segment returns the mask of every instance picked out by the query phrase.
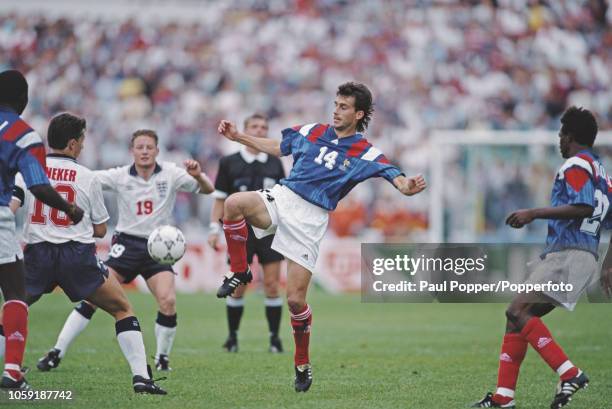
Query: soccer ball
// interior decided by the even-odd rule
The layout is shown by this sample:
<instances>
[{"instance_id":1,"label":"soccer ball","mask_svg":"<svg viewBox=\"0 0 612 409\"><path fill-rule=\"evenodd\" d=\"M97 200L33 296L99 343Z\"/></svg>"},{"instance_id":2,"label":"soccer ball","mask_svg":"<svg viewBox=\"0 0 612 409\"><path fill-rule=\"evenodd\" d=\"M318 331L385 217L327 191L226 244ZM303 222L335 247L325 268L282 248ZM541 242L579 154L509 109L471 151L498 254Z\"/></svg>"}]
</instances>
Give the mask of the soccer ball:
<instances>
[{"instance_id":1,"label":"soccer ball","mask_svg":"<svg viewBox=\"0 0 612 409\"><path fill-rule=\"evenodd\" d=\"M149 236L147 244L148 252L152 259L161 264L167 265L171 265L181 259L185 252L186 248L186 242L183 234L178 228L168 225L164 225L156 228Z\"/></svg>"}]
</instances>

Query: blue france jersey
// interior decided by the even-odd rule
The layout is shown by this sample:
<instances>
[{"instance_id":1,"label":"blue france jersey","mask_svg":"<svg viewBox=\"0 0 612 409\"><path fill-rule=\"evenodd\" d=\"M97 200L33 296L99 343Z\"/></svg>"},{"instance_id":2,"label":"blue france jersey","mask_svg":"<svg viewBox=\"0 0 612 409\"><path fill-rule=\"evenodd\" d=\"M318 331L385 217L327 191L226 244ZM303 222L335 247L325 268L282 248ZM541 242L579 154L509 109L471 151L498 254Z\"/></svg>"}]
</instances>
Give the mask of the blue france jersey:
<instances>
[{"instance_id":1,"label":"blue france jersey","mask_svg":"<svg viewBox=\"0 0 612 409\"><path fill-rule=\"evenodd\" d=\"M0 206L8 206L12 196L16 172L21 173L28 188L34 185L49 184L45 169L45 149L41 137L31 128L15 112L0 106Z\"/></svg>"},{"instance_id":2,"label":"blue france jersey","mask_svg":"<svg viewBox=\"0 0 612 409\"><path fill-rule=\"evenodd\" d=\"M597 257L602 223L607 227L607 223L610 219L608 212L610 202L609 195L612 190L612 185L611 181L596 155L589 150L584 150L567 160L556 175L551 198L551 204L554 208L558 206L584 204L594 208L592 216L582 219L563 220L557 219L549 219L548 226L547 244L544 254L567 249L579 249L589 251Z\"/></svg>"},{"instance_id":3,"label":"blue france jersey","mask_svg":"<svg viewBox=\"0 0 612 409\"><path fill-rule=\"evenodd\" d=\"M283 179L279 183L286 186L307 201L328 210L334 210L339 200L343 198L349 191L359 183L369 178L376 177L383 177L390 182L402 173L398 168L390 164L383 154L375 148L359 133L349 137L338 138L333 128L328 125L314 123L282 130L281 152L283 156L292 154L294 161L293 167L288 177Z\"/></svg>"}]
</instances>

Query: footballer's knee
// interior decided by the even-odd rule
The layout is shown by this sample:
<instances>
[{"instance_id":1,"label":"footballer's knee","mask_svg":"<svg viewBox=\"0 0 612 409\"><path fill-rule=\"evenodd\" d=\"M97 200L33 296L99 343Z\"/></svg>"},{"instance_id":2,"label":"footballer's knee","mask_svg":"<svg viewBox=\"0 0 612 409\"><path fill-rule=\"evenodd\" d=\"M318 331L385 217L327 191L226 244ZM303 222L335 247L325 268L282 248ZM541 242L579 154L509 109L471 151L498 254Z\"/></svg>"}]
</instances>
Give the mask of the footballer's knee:
<instances>
[{"instance_id":1,"label":"footballer's knee","mask_svg":"<svg viewBox=\"0 0 612 409\"><path fill-rule=\"evenodd\" d=\"M116 312L119 314L128 314L133 315L133 311L130 303L127 297L124 293L121 293L121 294L117 296L114 303Z\"/></svg>"},{"instance_id":2,"label":"footballer's knee","mask_svg":"<svg viewBox=\"0 0 612 409\"><path fill-rule=\"evenodd\" d=\"M120 297L110 302L104 306L104 309L118 321L127 317L135 315L127 298Z\"/></svg>"},{"instance_id":3,"label":"footballer's knee","mask_svg":"<svg viewBox=\"0 0 612 409\"><path fill-rule=\"evenodd\" d=\"M287 297L287 301L288 307L291 313L293 314L297 314L301 313L306 305L306 302L304 298L298 295L288 294Z\"/></svg>"},{"instance_id":4,"label":"footballer's knee","mask_svg":"<svg viewBox=\"0 0 612 409\"><path fill-rule=\"evenodd\" d=\"M512 306L511 306L507 308L505 312L505 316L509 322L515 325L517 325L516 324L518 320L518 315L516 309L512 308Z\"/></svg>"},{"instance_id":5,"label":"footballer's knee","mask_svg":"<svg viewBox=\"0 0 612 409\"><path fill-rule=\"evenodd\" d=\"M274 279L269 279L264 278L264 293L267 298L275 298L279 296L279 285L278 280Z\"/></svg>"},{"instance_id":6,"label":"footballer's knee","mask_svg":"<svg viewBox=\"0 0 612 409\"><path fill-rule=\"evenodd\" d=\"M160 312L165 315L174 315L176 312L176 296L172 291L171 293L163 294L157 297L159 309Z\"/></svg>"},{"instance_id":7,"label":"footballer's knee","mask_svg":"<svg viewBox=\"0 0 612 409\"><path fill-rule=\"evenodd\" d=\"M506 315L507 320L506 323L506 332L507 334L512 333L520 333L520 329L514 322L509 319L508 318L507 313Z\"/></svg>"},{"instance_id":8,"label":"footballer's knee","mask_svg":"<svg viewBox=\"0 0 612 409\"><path fill-rule=\"evenodd\" d=\"M227 220L238 220L243 218L241 200L241 194L232 194L225 200L224 205L224 218Z\"/></svg>"},{"instance_id":9,"label":"footballer's knee","mask_svg":"<svg viewBox=\"0 0 612 409\"><path fill-rule=\"evenodd\" d=\"M505 314L508 321L511 324L512 332L520 331L531 316L528 312L528 308L526 308L519 306L515 306L511 305L506 311ZM507 325L507 330L509 327Z\"/></svg>"}]
</instances>

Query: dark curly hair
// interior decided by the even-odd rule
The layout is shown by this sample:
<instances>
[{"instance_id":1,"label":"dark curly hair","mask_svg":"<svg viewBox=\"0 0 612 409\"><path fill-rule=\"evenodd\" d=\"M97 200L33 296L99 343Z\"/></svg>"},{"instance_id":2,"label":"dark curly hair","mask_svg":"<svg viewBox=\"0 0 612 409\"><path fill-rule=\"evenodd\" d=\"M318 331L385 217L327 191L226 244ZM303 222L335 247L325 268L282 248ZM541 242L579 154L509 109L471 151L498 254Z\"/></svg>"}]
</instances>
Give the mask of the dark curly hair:
<instances>
[{"instance_id":1,"label":"dark curly hair","mask_svg":"<svg viewBox=\"0 0 612 409\"><path fill-rule=\"evenodd\" d=\"M374 107L372 95L369 89L364 84L352 82L348 82L339 86L336 95L348 97L352 96L355 100L355 111L364 111L364 116L357 122L357 131L362 132L367 128L370 120L374 111Z\"/></svg>"},{"instance_id":2,"label":"dark curly hair","mask_svg":"<svg viewBox=\"0 0 612 409\"><path fill-rule=\"evenodd\" d=\"M561 131L560 129L561 134L570 135L574 141L582 145L593 146L598 130L597 122L593 114L588 110L581 107L571 106L565 111L560 120L562 124Z\"/></svg>"},{"instance_id":3,"label":"dark curly hair","mask_svg":"<svg viewBox=\"0 0 612 409\"><path fill-rule=\"evenodd\" d=\"M83 137L86 127L86 120L82 118L67 112L63 112L53 117L48 127L47 136L48 143L51 148L60 150L65 149L68 145L69 141L73 139L78 140Z\"/></svg>"},{"instance_id":4,"label":"dark curly hair","mask_svg":"<svg viewBox=\"0 0 612 409\"><path fill-rule=\"evenodd\" d=\"M8 70L0 72L0 104L14 109L19 114L23 113L28 102L28 83L22 73L16 70Z\"/></svg>"}]
</instances>

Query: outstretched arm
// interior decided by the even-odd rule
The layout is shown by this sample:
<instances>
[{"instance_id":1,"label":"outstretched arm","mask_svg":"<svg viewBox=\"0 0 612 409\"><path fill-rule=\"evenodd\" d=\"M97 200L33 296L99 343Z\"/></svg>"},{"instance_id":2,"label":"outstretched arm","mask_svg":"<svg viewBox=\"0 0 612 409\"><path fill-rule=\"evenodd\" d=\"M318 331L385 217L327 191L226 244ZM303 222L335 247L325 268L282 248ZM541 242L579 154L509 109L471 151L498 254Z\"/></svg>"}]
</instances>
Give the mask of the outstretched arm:
<instances>
[{"instance_id":1,"label":"outstretched arm","mask_svg":"<svg viewBox=\"0 0 612 409\"><path fill-rule=\"evenodd\" d=\"M74 224L78 224L82 219L84 214L83 210L74 204L68 203L51 185L47 184L33 185L29 189L32 194L40 201L49 206L62 211L67 214Z\"/></svg>"},{"instance_id":2,"label":"outstretched arm","mask_svg":"<svg viewBox=\"0 0 612 409\"><path fill-rule=\"evenodd\" d=\"M567 205L552 207L525 209L518 210L509 215L506 220L506 224L514 228L520 228L536 219L582 219L591 216L593 212L593 207L582 204L578 204L574 205Z\"/></svg>"},{"instance_id":3,"label":"outstretched arm","mask_svg":"<svg viewBox=\"0 0 612 409\"><path fill-rule=\"evenodd\" d=\"M411 196L421 192L428 186L423 176L421 174L412 177L408 177L401 175L393 179L393 183L396 188L403 194L407 196Z\"/></svg>"},{"instance_id":4,"label":"outstretched arm","mask_svg":"<svg viewBox=\"0 0 612 409\"><path fill-rule=\"evenodd\" d=\"M204 194L211 194L214 190L214 185L205 173L203 173L200 165L198 161L192 159L184 160L184 165L188 174L194 178L198 182L199 188L199 193Z\"/></svg>"},{"instance_id":5,"label":"outstretched arm","mask_svg":"<svg viewBox=\"0 0 612 409\"><path fill-rule=\"evenodd\" d=\"M273 139L254 137L239 131L233 123L227 120L222 120L218 127L218 132L228 139L232 141L238 142L244 145L269 154L275 156L281 156L280 142Z\"/></svg>"}]
</instances>

